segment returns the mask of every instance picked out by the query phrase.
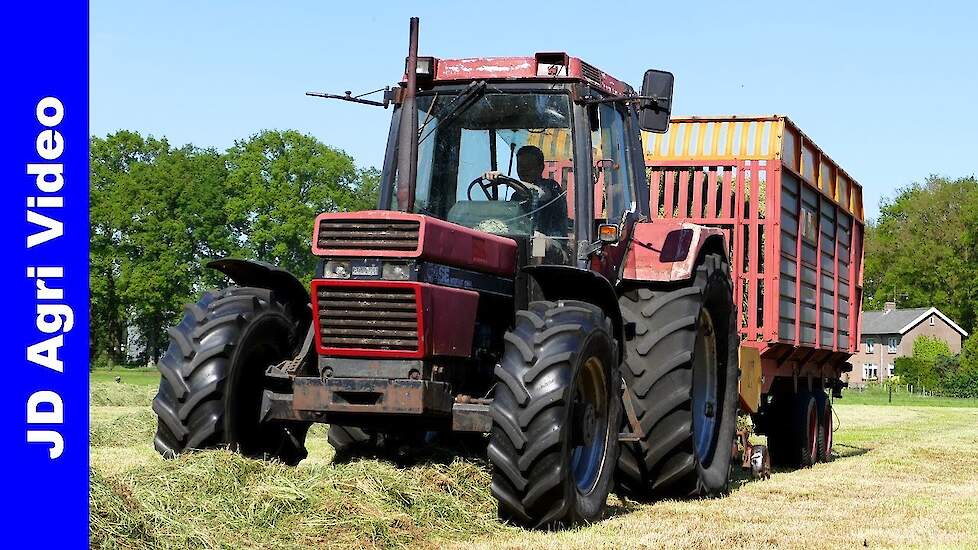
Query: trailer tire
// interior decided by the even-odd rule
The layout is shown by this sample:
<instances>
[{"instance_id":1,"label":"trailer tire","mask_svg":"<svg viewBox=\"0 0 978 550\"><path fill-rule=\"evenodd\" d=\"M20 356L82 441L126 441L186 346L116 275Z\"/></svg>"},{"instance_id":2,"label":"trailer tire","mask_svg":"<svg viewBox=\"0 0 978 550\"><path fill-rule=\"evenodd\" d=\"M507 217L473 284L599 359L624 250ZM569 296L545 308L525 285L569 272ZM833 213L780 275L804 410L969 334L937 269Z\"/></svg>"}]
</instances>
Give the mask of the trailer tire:
<instances>
[{"instance_id":1,"label":"trailer tire","mask_svg":"<svg viewBox=\"0 0 978 550\"><path fill-rule=\"evenodd\" d=\"M834 419L831 401L823 391L817 391L815 394L816 404L818 415L818 430L817 461L822 462L830 462L832 459L832 455Z\"/></svg>"},{"instance_id":2,"label":"trailer tire","mask_svg":"<svg viewBox=\"0 0 978 550\"><path fill-rule=\"evenodd\" d=\"M497 498L499 518L526 527L535 528L577 524L599 520L606 504L618 455L618 430L621 421L620 376L617 364L617 350L611 321L600 308L587 302L569 301L532 302L526 310L517 312L514 328L506 333L504 354L495 369L495 394L490 410L493 421L487 452L492 466L492 493Z\"/></svg>"},{"instance_id":3,"label":"trailer tire","mask_svg":"<svg viewBox=\"0 0 978 550\"><path fill-rule=\"evenodd\" d=\"M772 461L776 466L789 467L808 467L815 463L818 457L819 439L819 416L816 397L808 391L801 391L795 394L783 394L775 397L770 413L773 424L768 435L768 445L771 452Z\"/></svg>"},{"instance_id":4,"label":"trailer tire","mask_svg":"<svg viewBox=\"0 0 978 550\"><path fill-rule=\"evenodd\" d=\"M153 446L168 459L191 449L229 448L250 457L273 459L293 466L307 456L304 443L310 423L299 422L260 423L260 409L265 368L295 354L300 344L298 334L304 323L294 318L271 290L249 287L231 287L223 290L208 292L195 304L187 305L181 322L169 330L170 344L157 366L161 374L160 388L151 406L159 419Z\"/></svg>"},{"instance_id":5,"label":"trailer tire","mask_svg":"<svg viewBox=\"0 0 978 550\"><path fill-rule=\"evenodd\" d=\"M738 358L739 339L728 262L721 254L706 254L697 268L693 279L684 285L670 284L659 289L639 288L624 292L619 302L625 322L635 324L635 337L626 342L626 354L623 368L625 409L631 419L639 425L638 441L623 444L617 474L619 489L625 495L642 500L668 495L703 496L724 492L728 486L731 458L730 448L736 431ZM708 420L710 396L714 398L712 422ZM709 340L713 341L712 366L703 364L711 359ZM713 368L713 379L700 374Z\"/></svg>"}]
</instances>

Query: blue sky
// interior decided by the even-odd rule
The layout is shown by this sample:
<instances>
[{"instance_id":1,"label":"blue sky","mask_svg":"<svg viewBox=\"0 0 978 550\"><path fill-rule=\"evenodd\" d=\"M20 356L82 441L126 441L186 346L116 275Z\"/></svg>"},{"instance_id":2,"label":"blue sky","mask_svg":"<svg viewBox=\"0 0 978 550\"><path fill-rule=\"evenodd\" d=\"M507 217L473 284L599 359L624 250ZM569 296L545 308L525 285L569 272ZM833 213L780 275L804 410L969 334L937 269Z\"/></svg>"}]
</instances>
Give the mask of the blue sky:
<instances>
[{"instance_id":1,"label":"blue sky","mask_svg":"<svg viewBox=\"0 0 978 550\"><path fill-rule=\"evenodd\" d=\"M645 68L662 68L676 73L675 114L786 114L864 186L867 215L876 215L880 197L933 173L957 177L978 173L978 3L964 2L649 2L397 2L387 6L380 2L146 2L95 0L91 1L91 131L98 136L125 128L168 138L173 143L223 148L264 128L296 128L352 155L361 166L381 164L390 113L382 109L304 97L307 90L364 92L394 83L402 72L409 16L421 16L421 53L444 57L529 55L537 51L567 51L638 87Z\"/></svg>"}]
</instances>

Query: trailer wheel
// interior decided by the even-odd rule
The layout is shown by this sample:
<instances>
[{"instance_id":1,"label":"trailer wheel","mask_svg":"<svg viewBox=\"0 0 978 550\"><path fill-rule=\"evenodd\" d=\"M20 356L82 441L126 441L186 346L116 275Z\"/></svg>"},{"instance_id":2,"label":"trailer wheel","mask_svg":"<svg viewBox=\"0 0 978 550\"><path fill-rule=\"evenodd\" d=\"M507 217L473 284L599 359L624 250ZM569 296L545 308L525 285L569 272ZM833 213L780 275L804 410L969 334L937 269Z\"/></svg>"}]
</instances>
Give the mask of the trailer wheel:
<instances>
[{"instance_id":1,"label":"trailer wheel","mask_svg":"<svg viewBox=\"0 0 978 550\"><path fill-rule=\"evenodd\" d=\"M259 419L265 368L293 356L300 344L297 333L304 324L292 317L270 290L247 287L231 287L224 290L206 293L196 304L186 306L182 322L169 330L170 344L157 366L161 373L160 389L151 406L158 417L158 427L153 446L165 457L171 457L188 450L226 447L251 457L275 459L290 465L295 465L307 455L304 444L309 423L295 422L260 423Z\"/></svg>"},{"instance_id":2,"label":"trailer wheel","mask_svg":"<svg viewBox=\"0 0 978 550\"><path fill-rule=\"evenodd\" d=\"M660 289L641 288L624 293L619 301L625 322L635 323L635 337L627 342L625 366L622 370L625 386L625 410L641 427L638 442L623 444L617 474L618 484L623 493L639 500L665 495L702 496L722 492L727 488L731 459L730 449L736 429L738 358L739 341L728 264L721 254L707 254L697 269L694 279L686 285L671 284Z\"/></svg>"},{"instance_id":3,"label":"trailer wheel","mask_svg":"<svg viewBox=\"0 0 978 550\"><path fill-rule=\"evenodd\" d=\"M817 391L815 394L816 403L818 414L818 437L817 460L820 462L828 462L832 460L832 453L834 420L831 401L823 391Z\"/></svg>"},{"instance_id":4,"label":"trailer wheel","mask_svg":"<svg viewBox=\"0 0 978 550\"><path fill-rule=\"evenodd\" d=\"M621 420L620 377L617 366L617 352L610 319L598 307L584 302L563 301L559 302L532 302L527 310L517 312L515 326L505 336L505 352L495 371L495 391L491 409L493 421L487 453L492 465L492 492L497 499L500 518L527 527L545 527L594 521L600 517L607 499L618 454L618 430Z\"/></svg>"},{"instance_id":5,"label":"trailer wheel","mask_svg":"<svg viewBox=\"0 0 978 550\"><path fill-rule=\"evenodd\" d=\"M768 443L773 463L778 466L805 467L811 466L817 460L819 449L819 414L815 396L807 391L794 394L776 395L771 412L773 424L768 435Z\"/></svg>"}]
</instances>

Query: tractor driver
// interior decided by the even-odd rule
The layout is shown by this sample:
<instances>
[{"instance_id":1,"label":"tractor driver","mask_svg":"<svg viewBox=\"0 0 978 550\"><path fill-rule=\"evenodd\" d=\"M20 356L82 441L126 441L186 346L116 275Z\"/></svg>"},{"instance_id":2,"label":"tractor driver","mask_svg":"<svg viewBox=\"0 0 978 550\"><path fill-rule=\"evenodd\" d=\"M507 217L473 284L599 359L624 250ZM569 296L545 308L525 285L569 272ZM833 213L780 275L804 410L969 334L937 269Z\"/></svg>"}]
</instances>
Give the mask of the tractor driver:
<instances>
[{"instance_id":1,"label":"tractor driver","mask_svg":"<svg viewBox=\"0 0 978 550\"><path fill-rule=\"evenodd\" d=\"M564 199L565 193L556 180L542 177L545 166L545 158L543 152L538 147L531 145L526 145L517 150L516 156L517 173L521 181L536 195L535 199L531 204L535 211L536 225L537 230L549 236L556 237L566 237L568 229L567 203ZM493 180L502 174L497 171L490 171L485 173L483 177L488 180ZM509 200L527 200L519 193L515 193Z\"/></svg>"}]
</instances>

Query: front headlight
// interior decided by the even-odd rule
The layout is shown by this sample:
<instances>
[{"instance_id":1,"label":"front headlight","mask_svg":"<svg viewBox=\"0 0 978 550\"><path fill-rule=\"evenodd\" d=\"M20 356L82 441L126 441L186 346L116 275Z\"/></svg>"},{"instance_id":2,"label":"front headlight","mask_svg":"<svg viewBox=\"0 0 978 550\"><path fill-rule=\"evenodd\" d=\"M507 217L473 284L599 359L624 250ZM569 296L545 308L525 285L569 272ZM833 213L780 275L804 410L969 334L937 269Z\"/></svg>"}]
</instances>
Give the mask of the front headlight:
<instances>
[{"instance_id":1,"label":"front headlight","mask_svg":"<svg viewBox=\"0 0 978 550\"><path fill-rule=\"evenodd\" d=\"M332 279L346 279L350 278L350 261L331 260L326 262L323 275L325 278Z\"/></svg>"},{"instance_id":2,"label":"front headlight","mask_svg":"<svg viewBox=\"0 0 978 550\"><path fill-rule=\"evenodd\" d=\"M383 279L392 280L409 280L409 267L407 264L397 263L386 263L383 265L382 276Z\"/></svg>"}]
</instances>

